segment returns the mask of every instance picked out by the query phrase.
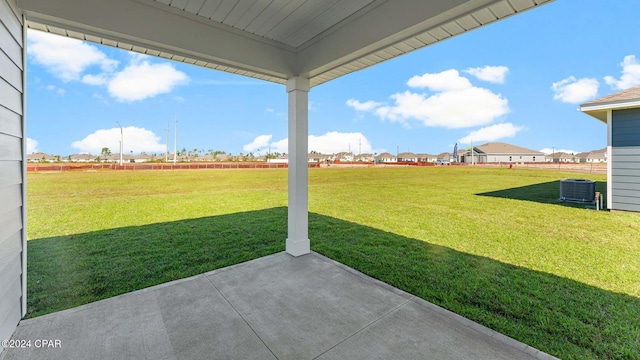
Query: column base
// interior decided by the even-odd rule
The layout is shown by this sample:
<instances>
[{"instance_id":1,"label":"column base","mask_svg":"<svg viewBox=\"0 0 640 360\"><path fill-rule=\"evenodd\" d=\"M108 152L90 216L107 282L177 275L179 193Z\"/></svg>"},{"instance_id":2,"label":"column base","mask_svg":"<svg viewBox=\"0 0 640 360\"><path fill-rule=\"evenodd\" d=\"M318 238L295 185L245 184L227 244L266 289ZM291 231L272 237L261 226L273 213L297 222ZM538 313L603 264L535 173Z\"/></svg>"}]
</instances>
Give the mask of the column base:
<instances>
[{"instance_id":1,"label":"column base","mask_svg":"<svg viewBox=\"0 0 640 360\"><path fill-rule=\"evenodd\" d=\"M286 252L295 257L301 256L310 253L310 239L302 240L295 240L287 238L286 241Z\"/></svg>"}]
</instances>

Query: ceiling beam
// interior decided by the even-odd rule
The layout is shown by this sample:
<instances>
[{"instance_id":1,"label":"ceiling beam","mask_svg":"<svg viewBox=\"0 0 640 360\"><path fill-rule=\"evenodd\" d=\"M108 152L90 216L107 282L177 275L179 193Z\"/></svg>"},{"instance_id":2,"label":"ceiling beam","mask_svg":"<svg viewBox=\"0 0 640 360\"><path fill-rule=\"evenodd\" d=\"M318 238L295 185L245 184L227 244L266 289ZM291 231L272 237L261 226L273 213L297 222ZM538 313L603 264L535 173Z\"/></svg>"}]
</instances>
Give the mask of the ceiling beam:
<instances>
[{"instance_id":1,"label":"ceiling beam","mask_svg":"<svg viewBox=\"0 0 640 360\"><path fill-rule=\"evenodd\" d=\"M320 35L299 51L296 72L302 76L313 77L341 66L397 43L449 22L452 20L486 7L501 0L447 0L435 1L413 0L389 0L375 2L343 23Z\"/></svg>"},{"instance_id":2,"label":"ceiling beam","mask_svg":"<svg viewBox=\"0 0 640 360\"><path fill-rule=\"evenodd\" d=\"M19 0L18 5L29 21L108 39L155 50L284 79L294 76L295 54L293 49L282 44L239 31L228 26L207 20L150 0Z\"/></svg>"}]
</instances>

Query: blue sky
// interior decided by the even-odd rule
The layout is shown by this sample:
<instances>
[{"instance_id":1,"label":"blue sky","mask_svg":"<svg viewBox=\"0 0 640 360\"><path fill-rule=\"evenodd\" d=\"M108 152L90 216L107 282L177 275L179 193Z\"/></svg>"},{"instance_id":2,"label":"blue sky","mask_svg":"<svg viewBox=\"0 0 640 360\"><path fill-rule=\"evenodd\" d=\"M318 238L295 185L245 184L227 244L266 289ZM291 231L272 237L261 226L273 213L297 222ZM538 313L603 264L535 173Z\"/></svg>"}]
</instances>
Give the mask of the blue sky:
<instances>
[{"instance_id":1,"label":"blue sky","mask_svg":"<svg viewBox=\"0 0 640 360\"><path fill-rule=\"evenodd\" d=\"M309 118L310 149L327 153L343 151L363 152L404 151L435 154L451 150L457 141L461 147L495 141L506 142L537 150L550 149L578 152L606 147L606 125L578 111L578 104L640 84L640 34L637 30L637 16L640 12L640 2L633 0L559 0L550 4L428 47L316 87L311 90ZM169 150L173 150L174 118L178 119L178 149L222 150L233 153L265 153L270 145L272 151L286 152L287 124L287 98L284 86L69 39L33 31L28 33L27 120L28 152L40 151L61 156L77 153L98 153L105 146L115 153L119 147L120 131L118 123L124 127L124 153L164 153L165 131L169 124Z\"/></svg>"}]
</instances>

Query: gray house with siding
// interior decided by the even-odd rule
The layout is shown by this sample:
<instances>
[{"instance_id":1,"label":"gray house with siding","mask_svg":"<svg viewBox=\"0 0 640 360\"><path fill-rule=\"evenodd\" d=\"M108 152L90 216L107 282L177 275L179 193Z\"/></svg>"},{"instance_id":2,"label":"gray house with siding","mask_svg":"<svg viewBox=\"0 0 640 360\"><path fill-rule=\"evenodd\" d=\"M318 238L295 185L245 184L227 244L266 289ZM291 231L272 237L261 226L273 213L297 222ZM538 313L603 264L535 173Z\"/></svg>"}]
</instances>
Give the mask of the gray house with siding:
<instances>
[{"instance_id":1,"label":"gray house with siding","mask_svg":"<svg viewBox=\"0 0 640 360\"><path fill-rule=\"evenodd\" d=\"M24 103L25 76L24 72L25 36L22 25L23 19L18 11L14 1L0 0L0 295L0 340L11 338L12 333L26 310L26 233L24 225L26 196L25 180L26 142L23 117L25 108Z\"/></svg>"},{"instance_id":2,"label":"gray house with siding","mask_svg":"<svg viewBox=\"0 0 640 360\"><path fill-rule=\"evenodd\" d=\"M613 210L640 211L640 85L581 105L580 110L585 113L607 124L607 207Z\"/></svg>"}]
</instances>

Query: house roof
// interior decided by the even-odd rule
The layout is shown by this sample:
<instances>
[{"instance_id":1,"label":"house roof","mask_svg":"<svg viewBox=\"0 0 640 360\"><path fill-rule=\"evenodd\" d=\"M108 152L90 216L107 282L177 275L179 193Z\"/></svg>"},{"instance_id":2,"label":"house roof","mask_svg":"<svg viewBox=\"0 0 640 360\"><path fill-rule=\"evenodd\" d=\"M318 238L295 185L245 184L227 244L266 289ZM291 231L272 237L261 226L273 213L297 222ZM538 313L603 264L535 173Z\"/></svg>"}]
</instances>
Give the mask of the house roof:
<instances>
[{"instance_id":1,"label":"house roof","mask_svg":"<svg viewBox=\"0 0 640 360\"><path fill-rule=\"evenodd\" d=\"M588 153L587 158L588 159L606 159L607 157L607 150L605 147L604 149L594 150Z\"/></svg>"},{"instance_id":2,"label":"house roof","mask_svg":"<svg viewBox=\"0 0 640 360\"><path fill-rule=\"evenodd\" d=\"M581 111L606 123L607 121L607 114L608 110L640 107L640 86L636 86L617 93L611 94L589 102L585 103L580 106Z\"/></svg>"},{"instance_id":3,"label":"house roof","mask_svg":"<svg viewBox=\"0 0 640 360\"><path fill-rule=\"evenodd\" d=\"M252 77L283 84L290 78L297 76L309 78L312 87L341 76L373 65L547 3L552 0L303 0L269 1L228 0L83 0L81 7L76 0L20 0L19 5L30 28L223 71Z\"/></svg>"},{"instance_id":4,"label":"house roof","mask_svg":"<svg viewBox=\"0 0 640 360\"><path fill-rule=\"evenodd\" d=\"M398 153L397 157L402 158L413 158L417 157L416 154L415 154L411 152L404 152L399 154Z\"/></svg>"},{"instance_id":5,"label":"house roof","mask_svg":"<svg viewBox=\"0 0 640 360\"><path fill-rule=\"evenodd\" d=\"M387 152L384 152L374 157L377 159L388 158L396 158L396 156L391 154Z\"/></svg>"},{"instance_id":6,"label":"house roof","mask_svg":"<svg viewBox=\"0 0 640 360\"><path fill-rule=\"evenodd\" d=\"M506 143L498 142L493 142L473 147L478 152L486 154L499 154L503 155L512 154L523 154L540 155L544 155L544 153L510 144Z\"/></svg>"}]
</instances>

